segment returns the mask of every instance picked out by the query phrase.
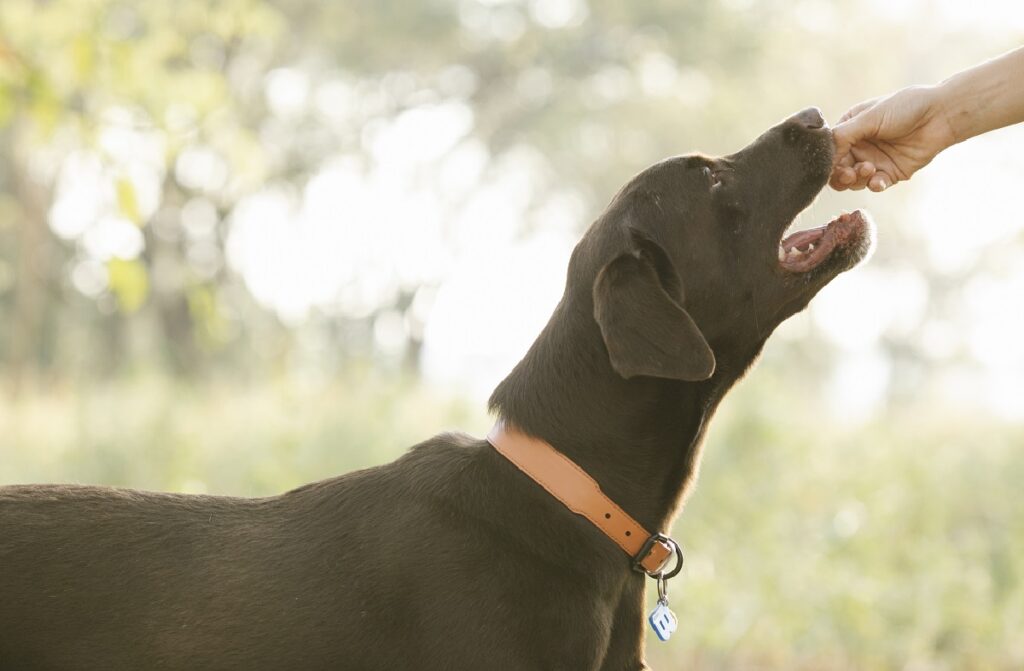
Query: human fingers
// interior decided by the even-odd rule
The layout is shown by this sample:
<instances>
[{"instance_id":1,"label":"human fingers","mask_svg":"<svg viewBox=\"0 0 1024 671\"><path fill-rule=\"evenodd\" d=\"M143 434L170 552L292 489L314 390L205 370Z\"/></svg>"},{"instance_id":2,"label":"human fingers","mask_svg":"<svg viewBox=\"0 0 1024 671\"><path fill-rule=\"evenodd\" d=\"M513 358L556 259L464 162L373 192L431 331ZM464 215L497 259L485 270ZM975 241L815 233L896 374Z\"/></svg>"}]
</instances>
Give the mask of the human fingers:
<instances>
[{"instance_id":1,"label":"human fingers","mask_svg":"<svg viewBox=\"0 0 1024 671\"><path fill-rule=\"evenodd\" d=\"M835 188L842 190L843 188L858 189L863 189L870 181L875 174L877 170L876 166L870 161L857 162L853 167L839 165L834 168L830 183Z\"/></svg>"},{"instance_id":2,"label":"human fingers","mask_svg":"<svg viewBox=\"0 0 1024 671\"><path fill-rule=\"evenodd\" d=\"M851 168L841 166L837 166L833 170L830 177L829 184L835 191L842 191L848 189L850 184L856 181L856 172Z\"/></svg>"},{"instance_id":3,"label":"human fingers","mask_svg":"<svg viewBox=\"0 0 1024 671\"><path fill-rule=\"evenodd\" d=\"M837 125L845 122L864 111L874 106L880 98L876 97L856 104L849 109L841 116L837 122Z\"/></svg>"},{"instance_id":4,"label":"human fingers","mask_svg":"<svg viewBox=\"0 0 1024 671\"><path fill-rule=\"evenodd\" d=\"M878 102L879 98L871 98L857 103L851 108L840 118L833 130L833 142L836 146L836 153L833 161L833 165L842 165L848 167L853 167L853 158L850 157L850 149L854 142L849 137L848 133L844 132L836 133L836 130L864 111L874 107L874 103Z\"/></svg>"},{"instance_id":5,"label":"human fingers","mask_svg":"<svg viewBox=\"0 0 1024 671\"><path fill-rule=\"evenodd\" d=\"M896 182L892 178L883 171L880 171L868 181L868 188L874 192L882 192Z\"/></svg>"},{"instance_id":6,"label":"human fingers","mask_svg":"<svg viewBox=\"0 0 1024 671\"><path fill-rule=\"evenodd\" d=\"M853 132L858 126L851 126L851 120L856 119L861 113L874 107L880 98L874 98L856 104L840 117L833 129L833 141L836 149L834 163L848 166L852 166L854 161L849 156L852 145L856 143L858 136Z\"/></svg>"},{"instance_id":7,"label":"human fingers","mask_svg":"<svg viewBox=\"0 0 1024 671\"><path fill-rule=\"evenodd\" d=\"M853 168L856 162L855 158L849 148L841 153L837 147L833 155L833 167Z\"/></svg>"},{"instance_id":8,"label":"human fingers","mask_svg":"<svg viewBox=\"0 0 1024 671\"><path fill-rule=\"evenodd\" d=\"M842 157L849 153L854 146L864 140L870 140L878 134L880 127L881 119L876 106L871 106L839 123L833 129L833 139L836 149L836 155Z\"/></svg>"},{"instance_id":9,"label":"human fingers","mask_svg":"<svg viewBox=\"0 0 1024 671\"><path fill-rule=\"evenodd\" d=\"M855 169L857 180L866 182L875 175L877 169L874 163L870 161L864 161L856 164Z\"/></svg>"}]
</instances>

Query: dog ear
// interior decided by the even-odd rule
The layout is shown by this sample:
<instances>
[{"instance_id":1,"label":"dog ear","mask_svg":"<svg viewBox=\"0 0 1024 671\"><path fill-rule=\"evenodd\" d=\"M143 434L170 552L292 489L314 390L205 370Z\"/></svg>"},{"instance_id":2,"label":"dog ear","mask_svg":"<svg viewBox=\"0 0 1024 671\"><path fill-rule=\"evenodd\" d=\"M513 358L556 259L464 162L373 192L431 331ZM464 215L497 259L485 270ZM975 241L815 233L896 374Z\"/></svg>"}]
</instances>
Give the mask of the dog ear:
<instances>
[{"instance_id":1,"label":"dog ear","mask_svg":"<svg viewBox=\"0 0 1024 671\"><path fill-rule=\"evenodd\" d=\"M622 254L607 264L599 273L593 287L594 313L606 346L612 366L623 378L646 376L691 381L707 380L715 370L715 357L705 338L689 314L667 292L647 251L641 249ZM672 283L678 286L678 279L670 268Z\"/></svg>"}]
</instances>

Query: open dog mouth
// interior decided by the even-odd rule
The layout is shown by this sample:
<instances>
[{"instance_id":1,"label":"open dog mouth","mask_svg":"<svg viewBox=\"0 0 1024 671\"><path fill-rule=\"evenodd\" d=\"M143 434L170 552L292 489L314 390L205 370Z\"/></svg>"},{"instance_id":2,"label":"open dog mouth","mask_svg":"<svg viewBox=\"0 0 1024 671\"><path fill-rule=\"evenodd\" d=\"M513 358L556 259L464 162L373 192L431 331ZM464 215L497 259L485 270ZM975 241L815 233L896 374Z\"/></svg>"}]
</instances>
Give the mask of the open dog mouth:
<instances>
[{"instance_id":1,"label":"open dog mouth","mask_svg":"<svg viewBox=\"0 0 1024 671\"><path fill-rule=\"evenodd\" d=\"M859 209L849 213L843 213L825 225L817 228L796 232L783 239L778 245L778 259L782 269L795 273L805 273L819 267L828 260L841 255L847 268L861 261L871 248L872 226L866 214Z\"/></svg>"}]
</instances>

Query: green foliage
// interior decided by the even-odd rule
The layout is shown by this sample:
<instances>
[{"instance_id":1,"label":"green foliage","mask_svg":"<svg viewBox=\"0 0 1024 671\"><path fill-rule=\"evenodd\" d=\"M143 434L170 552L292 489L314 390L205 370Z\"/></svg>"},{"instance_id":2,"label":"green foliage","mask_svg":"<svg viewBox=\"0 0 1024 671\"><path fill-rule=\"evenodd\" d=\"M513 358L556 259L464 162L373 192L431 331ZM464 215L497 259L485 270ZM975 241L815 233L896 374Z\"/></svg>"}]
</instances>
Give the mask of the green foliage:
<instances>
[{"instance_id":1,"label":"green foliage","mask_svg":"<svg viewBox=\"0 0 1024 671\"><path fill-rule=\"evenodd\" d=\"M222 313L218 308L217 299L210 287L196 284L188 293L188 307L193 321L196 325L198 341L204 346L212 348L222 345L227 341L229 333L229 327Z\"/></svg>"},{"instance_id":2,"label":"green foliage","mask_svg":"<svg viewBox=\"0 0 1024 671\"><path fill-rule=\"evenodd\" d=\"M673 535L684 545L688 562L669 592L682 626L670 643L648 642L650 660L657 669L903 669L907 668L1014 669L1024 661L1019 633L1024 621L1024 511L1018 493L1024 470L1022 429L947 412L940 420L930 407L889 413L864 426L834 426L819 402L765 367L732 394L711 426L700 481L676 524ZM29 397L0 407L0 482L73 481L166 490L256 496L275 494L307 482L388 461L412 445L442 430L464 430L482 436L489 423L481 409L442 399L412 382L355 371L345 383L268 379L247 387L218 383L190 387L150 376Z\"/></svg>"},{"instance_id":3,"label":"green foliage","mask_svg":"<svg viewBox=\"0 0 1024 671\"><path fill-rule=\"evenodd\" d=\"M130 314L140 309L145 302L149 292L149 282L146 269L141 263L132 260L112 259L107 264L108 285L122 311Z\"/></svg>"},{"instance_id":4,"label":"green foliage","mask_svg":"<svg viewBox=\"0 0 1024 671\"><path fill-rule=\"evenodd\" d=\"M140 223L140 218L137 198L134 187L129 179L117 179L115 184L117 204L119 209L123 216L135 223Z\"/></svg>"},{"instance_id":5,"label":"green foliage","mask_svg":"<svg viewBox=\"0 0 1024 671\"><path fill-rule=\"evenodd\" d=\"M679 618L691 633L654 650L663 669L687 660L686 668L708 668L862 669L942 668L1017 669L1024 658L1024 650L1013 633L1024 618L1024 510L1016 493L1024 468L1022 428L925 406L885 413L863 427L829 423L826 408L784 380L759 377L757 371L747 385L726 402L723 414L712 424L701 481L674 530L688 548L689 569L675 587Z\"/></svg>"},{"instance_id":6,"label":"green foliage","mask_svg":"<svg viewBox=\"0 0 1024 671\"><path fill-rule=\"evenodd\" d=\"M151 489L256 496L271 495L311 481L391 460L412 444L440 430L480 425L481 417L471 414L463 401L442 401L410 380L384 378L368 369L352 372L344 385L314 378L302 383L293 378L269 379L247 387L217 382L197 386L175 383L162 376L133 377L89 386L87 394L73 387L47 394L34 395L0 404L0 482L71 481Z\"/></svg>"}]
</instances>

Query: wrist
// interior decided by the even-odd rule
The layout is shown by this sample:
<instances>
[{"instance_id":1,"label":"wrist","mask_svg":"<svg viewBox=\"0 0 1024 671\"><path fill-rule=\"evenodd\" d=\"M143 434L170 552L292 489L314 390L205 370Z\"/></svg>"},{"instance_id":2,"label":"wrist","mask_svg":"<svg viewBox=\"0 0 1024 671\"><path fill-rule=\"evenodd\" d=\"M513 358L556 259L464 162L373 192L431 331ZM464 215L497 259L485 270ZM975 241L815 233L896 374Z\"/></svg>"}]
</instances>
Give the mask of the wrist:
<instances>
[{"instance_id":1,"label":"wrist","mask_svg":"<svg viewBox=\"0 0 1024 671\"><path fill-rule=\"evenodd\" d=\"M1024 68L1024 47L975 67L956 74L938 85L947 121L957 142L1024 120L1024 89L1021 85L1021 73Z\"/></svg>"},{"instance_id":2,"label":"wrist","mask_svg":"<svg viewBox=\"0 0 1024 671\"><path fill-rule=\"evenodd\" d=\"M933 86L927 87L930 98L930 108L934 110L933 117L938 121L945 124L949 132L948 142L941 149L957 144L982 132L978 125L979 119L976 95L963 82L954 77Z\"/></svg>"}]
</instances>

